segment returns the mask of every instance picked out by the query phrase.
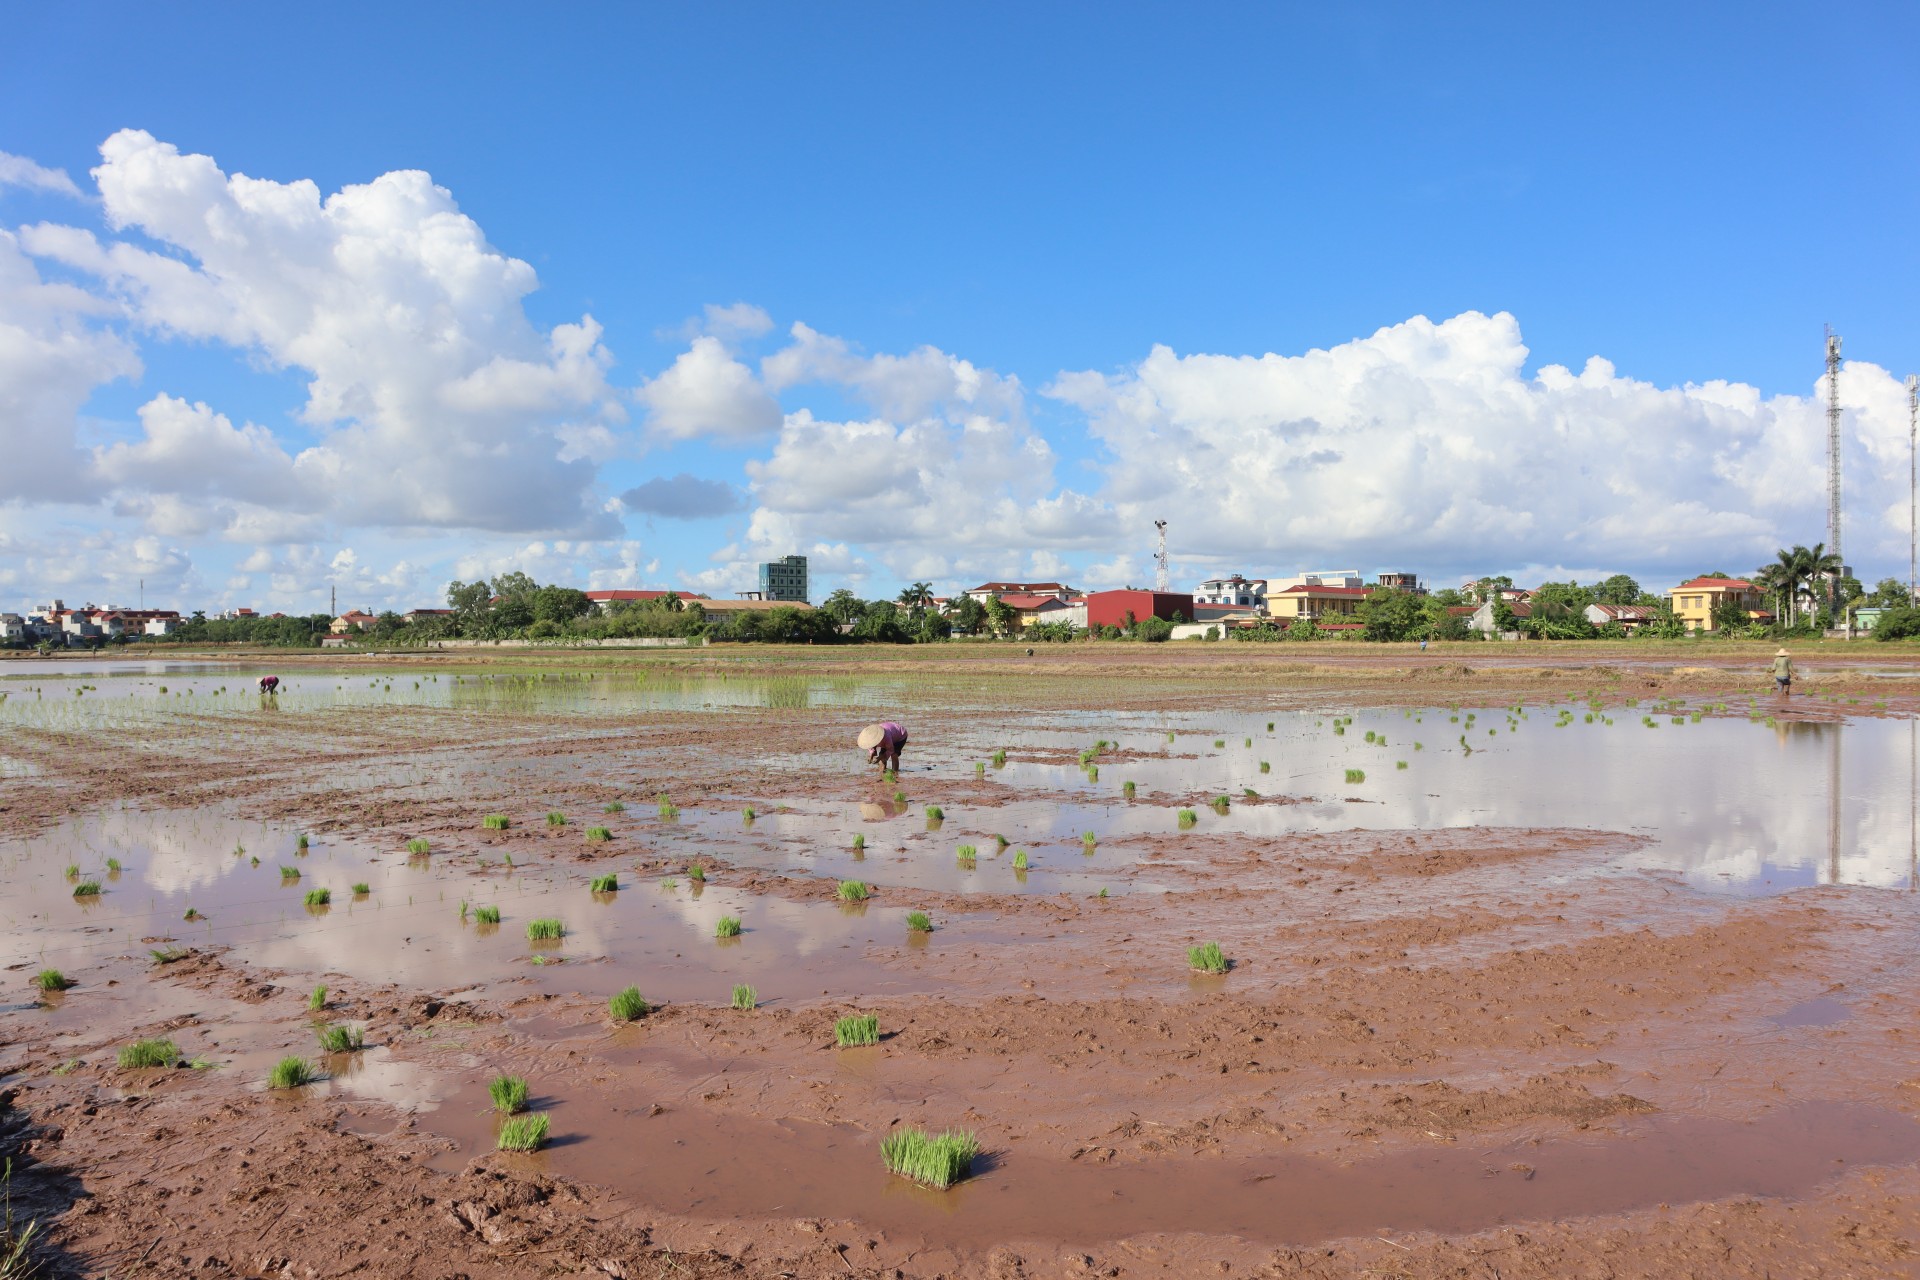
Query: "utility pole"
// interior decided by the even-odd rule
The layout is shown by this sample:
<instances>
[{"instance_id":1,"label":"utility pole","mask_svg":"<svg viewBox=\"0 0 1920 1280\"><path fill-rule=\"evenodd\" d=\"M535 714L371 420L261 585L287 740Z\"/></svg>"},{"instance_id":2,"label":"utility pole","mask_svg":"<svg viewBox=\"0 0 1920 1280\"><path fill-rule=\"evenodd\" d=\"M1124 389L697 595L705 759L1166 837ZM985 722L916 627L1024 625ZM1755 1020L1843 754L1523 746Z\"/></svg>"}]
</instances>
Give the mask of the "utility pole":
<instances>
[{"instance_id":1,"label":"utility pole","mask_svg":"<svg viewBox=\"0 0 1920 1280\"><path fill-rule=\"evenodd\" d=\"M336 618L339 616L337 608L337 585L330 585L330 599L329 618Z\"/></svg>"},{"instance_id":2,"label":"utility pole","mask_svg":"<svg viewBox=\"0 0 1920 1280\"><path fill-rule=\"evenodd\" d=\"M1916 550L1920 548L1920 538L1916 532L1920 525L1920 479L1920 375L1909 374L1906 380L1910 411L1910 547L1909 602L1913 602L1916 585Z\"/></svg>"},{"instance_id":3,"label":"utility pole","mask_svg":"<svg viewBox=\"0 0 1920 1280\"><path fill-rule=\"evenodd\" d=\"M1828 490L1829 506L1827 551L1833 555L1840 569L1829 580L1829 607L1837 606L1838 578L1846 572L1842 544L1841 465L1839 384L1842 339L1827 326L1826 331L1826 364L1828 387Z\"/></svg>"},{"instance_id":4,"label":"utility pole","mask_svg":"<svg viewBox=\"0 0 1920 1280\"><path fill-rule=\"evenodd\" d=\"M1156 580L1155 591L1161 593L1168 593L1171 589L1166 534L1167 520L1157 520L1154 522L1158 535L1157 551L1155 559L1156 567Z\"/></svg>"}]
</instances>

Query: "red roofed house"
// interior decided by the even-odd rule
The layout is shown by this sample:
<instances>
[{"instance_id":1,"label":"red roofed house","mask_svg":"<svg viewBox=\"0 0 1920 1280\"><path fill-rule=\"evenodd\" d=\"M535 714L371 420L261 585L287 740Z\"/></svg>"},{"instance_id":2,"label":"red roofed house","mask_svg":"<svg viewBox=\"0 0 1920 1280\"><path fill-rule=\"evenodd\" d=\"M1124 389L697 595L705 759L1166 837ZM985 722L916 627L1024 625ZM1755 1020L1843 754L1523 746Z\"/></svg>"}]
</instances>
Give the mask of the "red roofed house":
<instances>
[{"instance_id":1,"label":"red roofed house","mask_svg":"<svg viewBox=\"0 0 1920 1280\"><path fill-rule=\"evenodd\" d=\"M1269 614L1286 626L1299 619L1308 619L1317 623L1350 621L1370 591L1363 586L1344 586L1296 584L1275 593L1270 588L1267 600Z\"/></svg>"},{"instance_id":2,"label":"red roofed house","mask_svg":"<svg viewBox=\"0 0 1920 1280\"><path fill-rule=\"evenodd\" d=\"M1657 611L1649 606L1594 603L1587 606L1583 611L1584 618L1598 629L1617 622L1628 634L1652 621Z\"/></svg>"},{"instance_id":3,"label":"red roofed house","mask_svg":"<svg viewBox=\"0 0 1920 1280\"><path fill-rule=\"evenodd\" d=\"M1065 602L1077 597L1081 594L1069 586L1056 582L1040 582L1028 583L991 581L970 589L963 593L984 604L990 598L1003 598L1009 594L1024 595L1048 595Z\"/></svg>"},{"instance_id":4,"label":"red roofed house","mask_svg":"<svg viewBox=\"0 0 1920 1280\"><path fill-rule=\"evenodd\" d=\"M1733 601L1750 619L1765 614L1763 592L1750 581L1730 578L1700 577L1681 584L1667 593L1676 618L1690 631L1711 632L1715 630L1714 611L1725 601Z\"/></svg>"},{"instance_id":5,"label":"red roofed house","mask_svg":"<svg viewBox=\"0 0 1920 1280\"><path fill-rule=\"evenodd\" d=\"M674 595L683 600L706 600L704 594L664 589L615 589L611 590L591 590L583 593L598 612L606 613L614 603L642 602L656 600L668 595Z\"/></svg>"},{"instance_id":6,"label":"red roofed house","mask_svg":"<svg viewBox=\"0 0 1920 1280\"><path fill-rule=\"evenodd\" d=\"M329 627L329 633L333 635L344 636L352 632L366 629L377 621L377 616L365 611L352 610L334 619Z\"/></svg>"}]
</instances>

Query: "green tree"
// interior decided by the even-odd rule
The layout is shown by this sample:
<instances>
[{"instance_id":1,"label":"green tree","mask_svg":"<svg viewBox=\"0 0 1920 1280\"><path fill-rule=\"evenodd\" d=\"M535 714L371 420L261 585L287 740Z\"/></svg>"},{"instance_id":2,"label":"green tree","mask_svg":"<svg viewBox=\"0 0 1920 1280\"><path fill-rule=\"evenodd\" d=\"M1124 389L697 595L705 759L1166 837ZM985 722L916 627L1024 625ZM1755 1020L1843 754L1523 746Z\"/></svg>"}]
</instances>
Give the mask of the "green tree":
<instances>
[{"instance_id":1,"label":"green tree","mask_svg":"<svg viewBox=\"0 0 1920 1280\"><path fill-rule=\"evenodd\" d=\"M1889 608L1913 603L1906 584L1894 578L1887 578L1880 581L1868 597L1867 602L1874 607Z\"/></svg>"},{"instance_id":2,"label":"green tree","mask_svg":"<svg viewBox=\"0 0 1920 1280\"><path fill-rule=\"evenodd\" d=\"M471 583L465 583L457 580L451 583L447 592L448 606L453 612L456 625L463 635L478 635L487 623L493 590L484 578Z\"/></svg>"},{"instance_id":3,"label":"green tree","mask_svg":"<svg viewBox=\"0 0 1920 1280\"><path fill-rule=\"evenodd\" d=\"M539 586L532 577L518 570L496 576L493 583L494 594L504 601L518 599L530 602Z\"/></svg>"},{"instance_id":4,"label":"green tree","mask_svg":"<svg viewBox=\"0 0 1920 1280\"><path fill-rule=\"evenodd\" d=\"M1423 638L1427 630L1427 621L1419 600L1408 592L1376 587L1360 605L1357 616L1363 627L1363 638L1369 641L1392 642Z\"/></svg>"},{"instance_id":5,"label":"green tree","mask_svg":"<svg viewBox=\"0 0 1920 1280\"><path fill-rule=\"evenodd\" d=\"M821 606L821 611L833 618L838 625L856 624L866 614L867 604L848 589L843 587L832 592Z\"/></svg>"},{"instance_id":6,"label":"green tree","mask_svg":"<svg viewBox=\"0 0 1920 1280\"><path fill-rule=\"evenodd\" d=\"M948 615L952 630L972 634L977 633L986 619L986 610L979 601L970 596L962 596L950 605Z\"/></svg>"},{"instance_id":7,"label":"green tree","mask_svg":"<svg viewBox=\"0 0 1920 1280\"><path fill-rule=\"evenodd\" d=\"M536 622L566 623L583 616L592 610L592 603L583 591L568 587L551 585L538 588L531 598L531 611Z\"/></svg>"},{"instance_id":8,"label":"green tree","mask_svg":"<svg viewBox=\"0 0 1920 1280\"><path fill-rule=\"evenodd\" d=\"M931 584L927 582L915 582L902 590L897 598L898 603L917 613L929 607L933 600Z\"/></svg>"},{"instance_id":9,"label":"green tree","mask_svg":"<svg viewBox=\"0 0 1920 1280\"><path fill-rule=\"evenodd\" d=\"M1731 637L1743 633L1750 621L1746 607L1729 593L1723 593L1713 606L1711 612L1712 624L1717 633L1725 637Z\"/></svg>"},{"instance_id":10,"label":"green tree","mask_svg":"<svg viewBox=\"0 0 1920 1280\"><path fill-rule=\"evenodd\" d=\"M1004 636L1010 634L1017 617L1016 610L997 597L990 597L983 605L988 626L995 635Z\"/></svg>"},{"instance_id":11,"label":"green tree","mask_svg":"<svg viewBox=\"0 0 1920 1280\"><path fill-rule=\"evenodd\" d=\"M1634 605L1640 601L1642 590L1637 581L1627 574L1621 573L1611 576L1598 583L1591 589L1594 602L1622 606Z\"/></svg>"}]
</instances>

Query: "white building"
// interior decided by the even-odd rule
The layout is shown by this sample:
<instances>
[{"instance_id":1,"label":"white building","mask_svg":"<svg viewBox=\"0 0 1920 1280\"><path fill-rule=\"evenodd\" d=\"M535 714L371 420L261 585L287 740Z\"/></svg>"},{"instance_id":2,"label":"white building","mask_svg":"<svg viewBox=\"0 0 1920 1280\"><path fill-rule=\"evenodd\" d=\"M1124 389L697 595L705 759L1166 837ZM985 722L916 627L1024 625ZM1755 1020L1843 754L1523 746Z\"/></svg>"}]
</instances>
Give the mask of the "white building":
<instances>
[{"instance_id":1,"label":"white building","mask_svg":"<svg viewBox=\"0 0 1920 1280\"><path fill-rule=\"evenodd\" d=\"M1237 573L1228 577L1216 577L1204 580L1194 594L1195 605L1205 604L1260 609L1265 607L1268 584L1266 579L1248 579Z\"/></svg>"},{"instance_id":2,"label":"white building","mask_svg":"<svg viewBox=\"0 0 1920 1280\"><path fill-rule=\"evenodd\" d=\"M1348 589L1357 589L1364 586L1364 580L1358 570L1343 570L1308 572L1285 578L1271 578L1266 580L1266 594L1270 597L1295 587L1309 587L1313 588L1334 587Z\"/></svg>"},{"instance_id":3,"label":"white building","mask_svg":"<svg viewBox=\"0 0 1920 1280\"><path fill-rule=\"evenodd\" d=\"M23 642L27 638L26 621L21 615L10 613L0 613L0 643L14 644Z\"/></svg>"}]
</instances>

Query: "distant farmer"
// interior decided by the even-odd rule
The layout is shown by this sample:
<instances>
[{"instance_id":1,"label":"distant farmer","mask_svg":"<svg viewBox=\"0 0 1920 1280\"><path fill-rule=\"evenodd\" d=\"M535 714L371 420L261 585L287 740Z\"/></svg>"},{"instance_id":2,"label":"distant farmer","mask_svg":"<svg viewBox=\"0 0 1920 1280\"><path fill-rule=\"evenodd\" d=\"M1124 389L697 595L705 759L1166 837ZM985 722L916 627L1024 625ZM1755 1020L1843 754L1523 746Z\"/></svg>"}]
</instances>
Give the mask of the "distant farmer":
<instances>
[{"instance_id":1,"label":"distant farmer","mask_svg":"<svg viewBox=\"0 0 1920 1280\"><path fill-rule=\"evenodd\" d=\"M279 678L273 675L260 677L258 684L261 694L277 694Z\"/></svg>"},{"instance_id":2,"label":"distant farmer","mask_svg":"<svg viewBox=\"0 0 1920 1280\"><path fill-rule=\"evenodd\" d=\"M907 731L898 723L890 721L867 726L858 734L857 745L869 750L869 764L879 764L896 772L899 768L901 753L908 740Z\"/></svg>"},{"instance_id":3,"label":"distant farmer","mask_svg":"<svg viewBox=\"0 0 1920 1280\"><path fill-rule=\"evenodd\" d=\"M1790 694L1790 688L1794 675L1791 657L1785 648L1780 648L1772 660L1771 673L1776 685L1777 692L1784 696Z\"/></svg>"}]
</instances>

